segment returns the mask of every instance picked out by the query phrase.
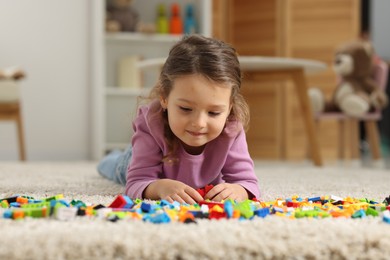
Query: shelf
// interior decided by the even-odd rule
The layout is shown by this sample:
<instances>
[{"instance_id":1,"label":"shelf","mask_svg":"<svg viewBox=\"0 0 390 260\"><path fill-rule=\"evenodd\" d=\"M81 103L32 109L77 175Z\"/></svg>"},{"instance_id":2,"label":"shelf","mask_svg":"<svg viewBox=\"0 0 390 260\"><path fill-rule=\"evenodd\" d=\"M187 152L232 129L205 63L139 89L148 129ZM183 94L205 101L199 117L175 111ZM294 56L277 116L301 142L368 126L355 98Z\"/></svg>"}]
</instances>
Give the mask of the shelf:
<instances>
[{"instance_id":1,"label":"shelf","mask_svg":"<svg viewBox=\"0 0 390 260\"><path fill-rule=\"evenodd\" d=\"M133 41L146 42L165 42L169 43L174 42L179 40L184 36L182 35L158 34L133 33L130 32L121 32L117 33L106 33L105 37L107 41L124 42L130 41L135 42Z\"/></svg>"},{"instance_id":2,"label":"shelf","mask_svg":"<svg viewBox=\"0 0 390 260\"><path fill-rule=\"evenodd\" d=\"M92 34L91 44L92 43L91 75L92 82L95 87L92 100L93 122L93 158L100 159L107 151L115 149L125 149L131 142L133 131L131 123L138 110L139 97L148 97L151 90L158 81L161 65L150 63L150 59L162 58L167 57L172 46L183 38L184 34L156 34L133 32L106 32L104 26L106 11L106 0L91 1L93 16L91 20ZM201 35L211 36L211 22L212 0L180 0L176 2L183 6L191 3L195 9L195 13L198 24L198 30ZM139 88L128 88L120 87L119 72L118 67L122 58L131 56L140 56L140 61L137 67L141 76L139 83L133 84ZM171 4L172 0L154 0L142 1L134 1L132 6L137 10L142 21L146 23L151 23L155 21L157 6L162 3Z\"/></svg>"}]
</instances>

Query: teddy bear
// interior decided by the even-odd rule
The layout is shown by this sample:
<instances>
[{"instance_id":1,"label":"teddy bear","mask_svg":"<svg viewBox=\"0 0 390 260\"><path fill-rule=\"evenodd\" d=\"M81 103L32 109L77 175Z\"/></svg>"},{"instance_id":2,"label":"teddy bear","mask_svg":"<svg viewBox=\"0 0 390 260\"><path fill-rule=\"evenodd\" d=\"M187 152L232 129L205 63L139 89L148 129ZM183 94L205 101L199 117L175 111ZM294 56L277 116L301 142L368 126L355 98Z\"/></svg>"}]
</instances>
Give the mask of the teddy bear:
<instances>
[{"instance_id":1,"label":"teddy bear","mask_svg":"<svg viewBox=\"0 0 390 260\"><path fill-rule=\"evenodd\" d=\"M377 109L382 109L387 105L388 101L386 94L378 85L373 78L373 64L375 56L373 46L367 41L362 41L361 40L346 43L338 47L335 52L333 65L333 69L338 78L338 83L329 100L326 99L322 91L317 88L310 88L308 92L312 107L314 113L323 112L332 112L341 111L350 116L359 117L372 110Z\"/></svg>"},{"instance_id":2,"label":"teddy bear","mask_svg":"<svg viewBox=\"0 0 390 260\"><path fill-rule=\"evenodd\" d=\"M126 32L135 32L139 21L139 15L137 11L131 6L132 0L108 0L106 8L107 11L106 16L106 31L111 32L117 32L121 31Z\"/></svg>"}]
</instances>

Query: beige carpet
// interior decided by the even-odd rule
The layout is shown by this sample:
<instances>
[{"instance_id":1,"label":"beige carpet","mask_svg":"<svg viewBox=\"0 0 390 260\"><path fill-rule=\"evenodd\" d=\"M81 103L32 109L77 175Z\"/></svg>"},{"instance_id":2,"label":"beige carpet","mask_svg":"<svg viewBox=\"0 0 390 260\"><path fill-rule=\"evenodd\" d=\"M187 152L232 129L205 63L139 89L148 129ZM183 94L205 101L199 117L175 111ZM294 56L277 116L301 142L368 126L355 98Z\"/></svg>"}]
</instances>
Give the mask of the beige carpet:
<instances>
[{"instance_id":1,"label":"beige carpet","mask_svg":"<svg viewBox=\"0 0 390 260\"><path fill-rule=\"evenodd\" d=\"M114 223L102 220L82 218L69 222L44 219L31 219L19 221L0 219L0 259L390 259L390 225L383 222L381 218L350 219L309 219L291 220L274 216L250 221L223 220L219 221L199 220L197 224L151 224L138 221L121 221ZM381 201L390 194L390 171L364 168L340 168L332 166L317 168L307 165L279 164L270 164L259 162L256 168L264 200L289 197L296 194L303 197L325 195L364 197ZM100 177L96 172L95 163L87 162L63 163L30 163L2 162L0 166L0 198L17 194L28 195L38 198L52 196L61 193L69 200L79 199L89 203L109 204L115 196L123 191L123 187L114 184Z\"/></svg>"}]
</instances>

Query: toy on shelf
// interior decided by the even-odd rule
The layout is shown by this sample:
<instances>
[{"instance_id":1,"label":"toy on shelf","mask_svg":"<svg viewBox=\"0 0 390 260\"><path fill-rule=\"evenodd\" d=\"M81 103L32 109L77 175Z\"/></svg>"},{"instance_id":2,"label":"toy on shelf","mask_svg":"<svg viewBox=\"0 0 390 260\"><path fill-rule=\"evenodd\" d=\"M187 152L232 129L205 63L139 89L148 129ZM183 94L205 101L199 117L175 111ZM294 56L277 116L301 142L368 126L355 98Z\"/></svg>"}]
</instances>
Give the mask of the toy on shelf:
<instances>
[{"instance_id":1,"label":"toy on shelf","mask_svg":"<svg viewBox=\"0 0 390 260\"><path fill-rule=\"evenodd\" d=\"M365 41L355 41L344 44L337 49L335 54L333 67L338 77L339 82L333 92L330 100L326 100L322 91L317 88L311 88L308 93L311 101L314 112L326 112L341 111L350 116L360 117L369 111L373 109L381 110L387 105L387 97L385 93L373 79L373 69L375 58L374 50L371 44Z\"/></svg>"},{"instance_id":2,"label":"toy on shelf","mask_svg":"<svg viewBox=\"0 0 390 260\"><path fill-rule=\"evenodd\" d=\"M194 9L193 5L189 4L186 7L185 19L184 26L184 30L185 34L195 34L196 32L196 23L194 15Z\"/></svg>"},{"instance_id":3,"label":"toy on shelf","mask_svg":"<svg viewBox=\"0 0 390 260\"><path fill-rule=\"evenodd\" d=\"M157 15L156 28L156 32L162 34L168 34L169 32L168 19L165 5L161 3L161 4L158 5L157 10Z\"/></svg>"},{"instance_id":4,"label":"toy on shelf","mask_svg":"<svg viewBox=\"0 0 390 260\"><path fill-rule=\"evenodd\" d=\"M180 14L180 8L178 4L177 3L173 3L171 6L171 10L170 27L170 33L173 34L182 34L183 32L183 25L182 20Z\"/></svg>"},{"instance_id":5,"label":"toy on shelf","mask_svg":"<svg viewBox=\"0 0 390 260\"><path fill-rule=\"evenodd\" d=\"M106 32L120 32L118 31L126 32L135 32L139 21L139 15L137 11L131 6L133 0L107 0L106 9Z\"/></svg>"},{"instance_id":6,"label":"toy on shelf","mask_svg":"<svg viewBox=\"0 0 390 260\"><path fill-rule=\"evenodd\" d=\"M25 72L21 69L17 67L8 67L4 69L0 69L0 80L19 80L24 78L25 76Z\"/></svg>"}]
</instances>

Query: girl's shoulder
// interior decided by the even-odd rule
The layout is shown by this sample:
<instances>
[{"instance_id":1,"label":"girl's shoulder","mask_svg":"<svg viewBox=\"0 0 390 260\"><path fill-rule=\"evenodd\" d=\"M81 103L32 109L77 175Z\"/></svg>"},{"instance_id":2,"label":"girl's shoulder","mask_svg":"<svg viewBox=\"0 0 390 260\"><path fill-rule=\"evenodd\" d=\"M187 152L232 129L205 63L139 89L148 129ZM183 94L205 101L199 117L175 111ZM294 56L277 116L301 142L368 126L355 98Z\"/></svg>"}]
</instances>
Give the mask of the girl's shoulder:
<instances>
[{"instance_id":1,"label":"girl's shoulder","mask_svg":"<svg viewBox=\"0 0 390 260\"><path fill-rule=\"evenodd\" d=\"M159 102L157 100L140 106L138 109L137 115L133 122L136 125L143 125L143 128L147 128L148 129L144 129L149 132L154 136L164 135L163 134L163 129L162 108Z\"/></svg>"},{"instance_id":2,"label":"girl's shoulder","mask_svg":"<svg viewBox=\"0 0 390 260\"><path fill-rule=\"evenodd\" d=\"M240 131L244 131L244 130L243 126L241 122L237 120L227 120L225 127L222 133L230 138L234 138L242 132Z\"/></svg>"},{"instance_id":3,"label":"girl's shoulder","mask_svg":"<svg viewBox=\"0 0 390 260\"><path fill-rule=\"evenodd\" d=\"M155 120L162 119L161 114L162 116L162 108L159 101L157 100L155 100L143 105L141 105L138 109L137 117L141 117L145 119L148 122L154 122Z\"/></svg>"}]
</instances>

